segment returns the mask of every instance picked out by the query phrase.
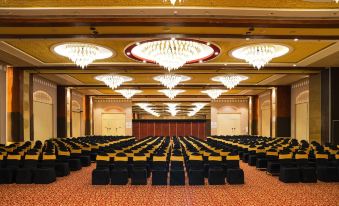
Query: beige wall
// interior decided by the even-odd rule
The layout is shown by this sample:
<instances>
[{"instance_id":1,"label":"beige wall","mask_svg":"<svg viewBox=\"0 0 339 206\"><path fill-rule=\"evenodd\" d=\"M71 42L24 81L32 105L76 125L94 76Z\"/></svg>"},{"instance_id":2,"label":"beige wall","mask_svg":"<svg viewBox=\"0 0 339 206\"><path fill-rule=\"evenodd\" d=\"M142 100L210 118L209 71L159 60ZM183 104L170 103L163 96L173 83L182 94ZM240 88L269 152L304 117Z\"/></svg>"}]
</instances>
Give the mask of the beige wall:
<instances>
[{"instance_id":1,"label":"beige wall","mask_svg":"<svg viewBox=\"0 0 339 206\"><path fill-rule=\"evenodd\" d=\"M241 134L248 134L249 124L249 106L248 99L222 99L211 102L211 135L217 135L217 124L218 126L217 117L218 113L230 113L232 114L236 113L241 114L240 131Z\"/></svg>"},{"instance_id":2,"label":"beige wall","mask_svg":"<svg viewBox=\"0 0 339 206\"><path fill-rule=\"evenodd\" d=\"M306 98L302 97L303 98L303 102L308 103L309 103L309 99L307 93L309 92L309 79L307 78L302 80L301 80L293 84L292 83L291 96L291 136L292 138L296 138L296 109L297 99L298 97L300 102L300 99L301 95L304 95L305 97ZM306 97L307 94L307 98Z\"/></svg>"},{"instance_id":3,"label":"beige wall","mask_svg":"<svg viewBox=\"0 0 339 206\"><path fill-rule=\"evenodd\" d=\"M309 81L309 112L310 110L309 119L309 134L310 138L309 140L311 141L315 140L316 141L321 142L321 126L322 128L321 121L322 117L321 116L321 106L322 108L321 101L321 74L317 74L319 75L314 75L310 76Z\"/></svg>"},{"instance_id":4,"label":"beige wall","mask_svg":"<svg viewBox=\"0 0 339 206\"><path fill-rule=\"evenodd\" d=\"M54 137L57 137L57 90L56 85L55 83L40 77L36 76L34 76L33 79L33 93L37 91L41 91L45 92L50 96L52 97L53 109L53 131Z\"/></svg>"},{"instance_id":5,"label":"beige wall","mask_svg":"<svg viewBox=\"0 0 339 206\"><path fill-rule=\"evenodd\" d=\"M6 106L7 101L6 96L7 92L6 91L6 83L7 85L6 78L6 66L0 64L0 144L5 144L6 142L6 117L7 111Z\"/></svg>"},{"instance_id":6,"label":"beige wall","mask_svg":"<svg viewBox=\"0 0 339 206\"><path fill-rule=\"evenodd\" d=\"M264 108L269 107L271 109L272 109L271 100L272 102L271 95L271 91L267 91L259 95L258 99L259 105L259 109L258 126L258 134L261 135L262 135L262 111Z\"/></svg>"},{"instance_id":7,"label":"beige wall","mask_svg":"<svg viewBox=\"0 0 339 206\"><path fill-rule=\"evenodd\" d=\"M102 113L124 113L126 116L126 135L132 135L132 103L133 102L122 99L94 99L93 102L93 117L94 131L94 135L101 135L102 131L102 127L101 122Z\"/></svg>"}]
</instances>

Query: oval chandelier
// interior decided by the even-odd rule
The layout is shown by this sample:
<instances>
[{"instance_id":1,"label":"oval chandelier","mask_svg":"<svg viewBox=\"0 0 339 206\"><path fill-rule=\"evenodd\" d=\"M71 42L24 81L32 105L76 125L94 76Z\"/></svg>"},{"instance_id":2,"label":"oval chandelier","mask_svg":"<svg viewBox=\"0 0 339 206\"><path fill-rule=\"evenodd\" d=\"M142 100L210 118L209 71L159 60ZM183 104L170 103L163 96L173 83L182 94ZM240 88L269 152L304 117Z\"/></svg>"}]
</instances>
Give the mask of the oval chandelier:
<instances>
[{"instance_id":1,"label":"oval chandelier","mask_svg":"<svg viewBox=\"0 0 339 206\"><path fill-rule=\"evenodd\" d=\"M164 94L169 98L172 100L174 98L179 94L185 92L186 92L186 90L172 89L165 89L163 90L158 90L158 92L160 92Z\"/></svg>"},{"instance_id":2,"label":"oval chandelier","mask_svg":"<svg viewBox=\"0 0 339 206\"><path fill-rule=\"evenodd\" d=\"M159 117L160 117L160 114L154 110L153 110L151 106L153 105L149 103L137 103L136 105L140 107L140 108L144 110L148 113L154 116Z\"/></svg>"},{"instance_id":3,"label":"oval chandelier","mask_svg":"<svg viewBox=\"0 0 339 206\"><path fill-rule=\"evenodd\" d=\"M169 71L175 70L185 65L185 64L200 63L207 61L214 58L219 55L220 49L215 45L208 42L193 39L175 38L169 39L157 39L138 42L130 46L125 50L125 54L129 57L135 60L141 61L145 63L154 63L158 64L163 67Z\"/></svg>"},{"instance_id":4,"label":"oval chandelier","mask_svg":"<svg viewBox=\"0 0 339 206\"><path fill-rule=\"evenodd\" d=\"M119 90L114 90L124 96L126 99L130 99L131 98L135 95L143 92L141 91L143 90L128 89L123 89Z\"/></svg>"},{"instance_id":5,"label":"oval chandelier","mask_svg":"<svg viewBox=\"0 0 339 206\"><path fill-rule=\"evenodd\" d=\"M207 103L193 103L191 104L195 107L192 109L193 110L189 112L188 115L188 116L192 117L190 116L195 116L199 111L207 105Z\"/></svg>"},{"instance_id":6,"label":"oval chandelier","mask_svg":"<svg viewBox=\"0 0 339 206\"><path fill-rule=\"evenodd\" d=\"M113 55L112 51L104 47L98 45L87 43L74 42L70 42L68 43L64 43L56 45L52 47L53 51L60 55L68 58L78 66L82 68L83 69L96 60L109 58Z\"/></svg>"},{"instance_id":7,"label":"oval chandelier","mask_svg":"<svg viewBox=\"0 0 339 206\"><path fill-rule=\"evenodd\" d=\"M243 75L231 74L226 74L228 75L217 76L212 78L212 81L220 82L225 85L228 89L232 89L240 83L240 82L248 79L248 77Z\"/></svg>"},{"instance_id":8,"label":"oval chandelier","mask_svg":"<svg viewBox=\"0 0 339 206\"><path fill-rule=\"evenodd\" d=\"M177 108L180 103L165 103L165 106L166 104L168 108L167 111L168 112L172 115L170 116L176 116L179 111Z\"/></svg>"},{"instance_id":9,"label":"oval chandelier","mask_svg":"<svg viewBox=\"0 0 339 206\"><path fill-rule=\"evenodd\" d=\"M161 82L161 85L162 84L169 89L172 89L179 84L184 81L188 81L191 80L191 77L183 75L173 74L165 74L163 75L155 76L153 79L157 81Z\"/></svg>"},{"instance_id":10,"label":"oval chandelier","mask_svg":"<svg viewBox=\"0 0 339 206\"><path fill-rule=\"evenodd\" d=\"M215 89L208 89L210 90L205 90L200 92L207 94L210 98L214 100L215 99L216 99L223 93L228 91L229 90Z\"/></svg>"},{"instance_id":11,"label":"oval chandelier","mask_svg":"<svg viewBox=\"0 0 339 206\"><path fill-rule=\"evenodd\" d=\"M125 82L134 80L133 79L133 78L126 76L119 75L113 74L107 74L103 75L100 75L95 77L96 80L104 82L107 86L114 90L115 89L124 83Z\"/></svg>"},{"instance_id":12,"label":"oval chandelier","mask_svg":"<svg viewBox=\"0 0 339 206\"><path fill-rule=\"evenodd\" d=\"M238 48L232 51L232 56L236 58L244 60L259 70L275 58L282 56L288 53L290 49L286 46L278 44L266 43L261 43L263 44L258 44L250 45Z\"/></svg>"}]
</instances>

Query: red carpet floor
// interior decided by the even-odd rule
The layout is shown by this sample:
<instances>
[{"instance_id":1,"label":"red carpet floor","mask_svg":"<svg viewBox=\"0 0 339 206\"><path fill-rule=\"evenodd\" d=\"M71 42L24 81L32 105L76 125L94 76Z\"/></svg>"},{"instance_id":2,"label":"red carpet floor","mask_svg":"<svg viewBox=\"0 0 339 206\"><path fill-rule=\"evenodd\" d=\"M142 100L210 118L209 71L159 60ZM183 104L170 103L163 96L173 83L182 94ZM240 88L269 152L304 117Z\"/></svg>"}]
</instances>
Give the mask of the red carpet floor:
<instances>
[{"instance_id":1,"label":"red carpet floor","mask_svg":"<svg viewBox=\"0 0 339 206\"><path fill-rule=\"evenodd\" d=\"M248 205L311 205L323 205L332 206L339 205L339 183L325 183L321 182L309 184L285 184L279 181L277 177L273 177L246 165L242 163L241 167L245 170L245 185L203 186L182 186L178 187L168 186L133 186L129 185L125 186L91 186L91 172L94 166L82 169L81 171L73 172L70 176L62 178L58 178L57 182L49 185L0 185L0 205L59 205L97 205L142 206L146 205L165 206L179 206L184 205L191 206L218 206L235 205L239 206Z\"/></svg>"}]
</instances>

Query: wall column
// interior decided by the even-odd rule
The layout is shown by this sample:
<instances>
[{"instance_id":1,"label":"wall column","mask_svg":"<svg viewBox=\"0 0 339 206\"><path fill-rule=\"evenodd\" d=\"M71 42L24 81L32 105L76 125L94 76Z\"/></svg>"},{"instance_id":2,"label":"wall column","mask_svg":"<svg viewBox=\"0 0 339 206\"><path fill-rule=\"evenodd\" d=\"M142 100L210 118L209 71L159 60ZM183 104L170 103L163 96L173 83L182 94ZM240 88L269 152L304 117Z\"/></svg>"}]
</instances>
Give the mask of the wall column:
<instances>
[{"instance_id":1,"label":"wall column","mask_svg":"<svg viewBox=\"0 0 339 206\"><path fill-rule=\"evenodd\" d=\"M339 77L339 68L334 68L336 69L330 69L330 88L331 96L330 94L331 102L331 140L330 138L331 143L337 144L338 146L339 142L339 106L338 108L339 102L339 97L338 93L339 89L339 85L338 81Z\"/></svg>"},{"instance_id":2,"label":"wall column","mask_svg":"<svg viewBox=\"0 0 339 206\"><path fill-rule=\"evenodd\" d=\"M291 137L291 86L278 86L276 92L276 137Z\"/></svg>"},{"instance_id":3,"label":"wall column","mask_svg":"<svg viewBox=\"0 0 339 206\"><path fill-rule=\"evenodd\" d=\"M91 97L87 95L84 98L84 114L85 130L85 135L91 135L91 107L90 105Z\"/></svg>"},{"instance_id":4,"label":"wall column","mask_svg":"<svg viewBox=\"0 0 339 206\"><path fill-rule=\"evenodd\" d=\"M0 65L0 144L6 144L6 139L7 133L6 135L7 128L6 130L7 124L6 118L7 110L7 100L6 83L7 85L6 71L7 67L4 65Z\"/></svg>"},{"instance_id":5,"label":"wall column","mask_svg":"<svg viewBox=\"0 0 339 206\"><path fill-rule=\"evenodd\" d=\"M258 124L259 126L259 100L258 96L252 96L252 117L251 121L252 121L251 127L252 127L251 135L259 135Z\"/></svg>"},{"instance_id":6,"label":"wall column","mask_svg":"<svg viewBox=\"0 0 339 206\"><path fill-rule=\"evenodd\" d=\"M67 111L66 109L67 105L66 88L63 86L57 86L57 137L67 137Z\"/></svg>"},{"instance_id":7,"label":"wall column","mask_svg":"<svg viewBox=\"0 0 339 206\"><path fill-rule=\"evenodd\" d=\"M326 124L322 120L322 116L325 116L326 116L326 112L322 115L322 103L321 78L322 74L319 74L315 75L311 75L309 79L309 140L310 142L314 141L321 142L322 130L322 124ZM323 108L324 109L326 109L326 107Z\"/></svg>"}]
</instances>

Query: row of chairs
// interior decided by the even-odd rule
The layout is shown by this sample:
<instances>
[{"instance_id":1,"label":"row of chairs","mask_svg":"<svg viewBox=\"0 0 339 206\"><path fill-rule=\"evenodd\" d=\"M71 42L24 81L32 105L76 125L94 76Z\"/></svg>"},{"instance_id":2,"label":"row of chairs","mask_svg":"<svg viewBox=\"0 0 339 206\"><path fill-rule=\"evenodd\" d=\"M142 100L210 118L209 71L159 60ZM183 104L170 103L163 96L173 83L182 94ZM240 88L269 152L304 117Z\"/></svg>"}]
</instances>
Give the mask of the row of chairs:
<instances>
[{"instance_id":1,"label":"row of chairs","mask_svg":"<svg viewBox=\"0 0 339 206\"><path fill-rule=\"evenodd\" d=\"M132 145L127 145L117 152L117 151L111 148L105 148L105 152L100 153L97 157L97 166L92 173L92 185L105 185L110 183L116 185L123 185L128 184L130 178L132 185L143 185L147 184L147 178L152 176L152 185L185 185L186 181L186 173L189 185L205 185L205 178L207 178L210 185L225 184L225 176L229 184L244 184L244 178L243 172L239 167L239 156L230 152L212 151L209 154L208 149L213 150L206 143L195 138L187 137L175 137L171 138L167 137L149 137ZM194 151L193 145L200 145L200 151Z\"/></svg>"},{"instance_id":2,"label":"row of chairs","mask_svg":"<svg viewBox=\"0 0 339 206\"><path fill-rule=\"evenodd\" d=\"M339 153L338 146L327 144L323 146L316 142L309 143L305 141L298 142L296 139L282 138L272 138L252 136L215 136L207 138L211 144L217 145L238 151L243 162L256 167L257 169L265 171L269 174L279 176L279 180L286 183L306 182L317 182L317 180L325 182L335 182L339 181Z\"/></svg>"}]
</instances>

